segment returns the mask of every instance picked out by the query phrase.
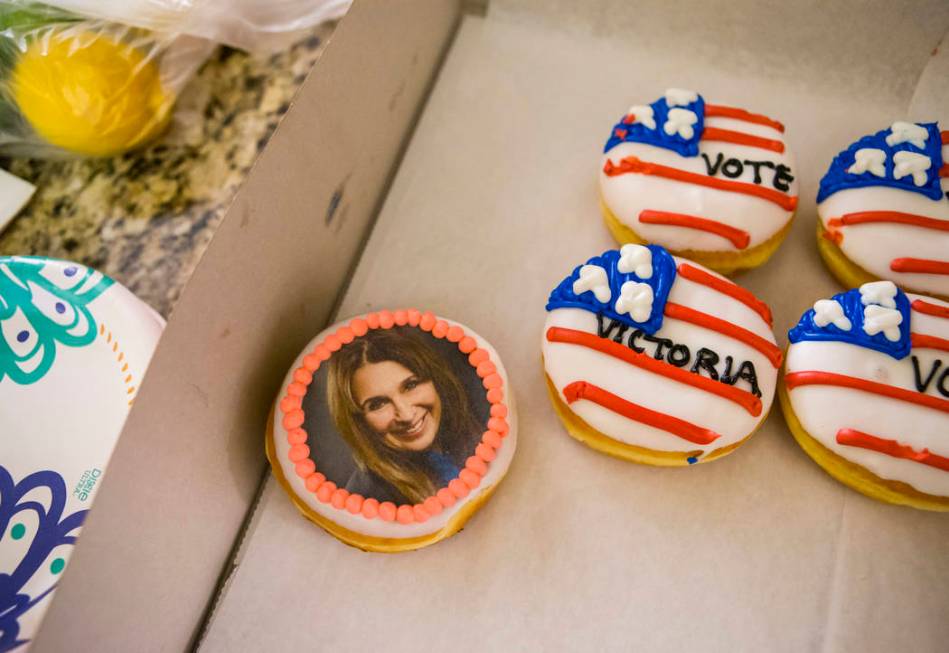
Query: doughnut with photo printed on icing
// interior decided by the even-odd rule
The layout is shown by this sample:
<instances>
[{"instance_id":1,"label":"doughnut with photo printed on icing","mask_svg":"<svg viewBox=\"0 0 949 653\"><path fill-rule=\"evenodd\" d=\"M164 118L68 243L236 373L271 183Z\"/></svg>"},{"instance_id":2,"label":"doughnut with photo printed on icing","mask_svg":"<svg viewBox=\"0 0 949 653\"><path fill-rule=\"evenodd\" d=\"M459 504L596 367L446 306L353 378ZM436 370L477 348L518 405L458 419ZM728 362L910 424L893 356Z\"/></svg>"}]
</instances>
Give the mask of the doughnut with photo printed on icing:
<instances>
[{"instance_id":1,"label":"doughnut with photo printed on icing","mask_svg":"<svg viewBox=\"0 0 949 653\"><path fill-rule=\"evenodd\" d=\"M944 299L949 298L949 157L949 131L940 131L938 123L915 123L896 121L888 128L860 139L836 156L821 181L818 196L817 244L826 265L845 287L854 287L878 279L892 280L906 290Z\"/></svg>"},{"instance_id":2,"label":"doughnut with photo printed on icing","mask_svg":"<svg viewBox=\"0 0 949 653\"><path fill-rule=\"evenodd\" d=\"M279 393L266 431L266 452L276 478L303 515L345 543L367 551L398 552L429 546L454 534L485 503L504 476L516 450L517 427L507 375L495 349L471 328L414 308L366 313L330 327L315 337L292 364ZM595 278L582 282L595 285Z\"/></svg>"},{"instance_id":3,"label":"doughnut with photo printed on icing","mask_svg":"<svg viewBox=\"0 0 949 653\"><path fill-rule=\"evenodd\" d=\"M782 356L773 336L769 307L750 292L700 265L671 255L661 246L629 244L594 257L578 267L550 293L542 344L543 362L552 403L570 435L593 448L629 461L662 466L686 466L719 458L737 448L762 424L771 407Z\"/></svg>"},{"instance_id":4,"label":"doughnut with photo printed on icing","mask_svg":"<svg viewBox=\"0 0 949 653\"><path fill-rule=\"evenodd\" d=\"M903 293L892 281L876 281L817 302L789 332L789 344L780 396L787 423L800 446L834 478L871 498L926 510L949 511L949 308L949 303L925 296Z\"/></svg>"},{"instance_id":5,"label":"doughnut with photo printed on icing","mask_svg":"<svg viewBox=\"0 0 949 653\"><path fill-rule=\"evenodd\" d=\"M783 125L769 117L734 107L707 103L701 95L685 89L668 89L663 97L649 105L633 105L613 128L604 148L600 176L600 204L606 224L619 243L655 243L727 275L761 265L773 254L787 233L797 205L798 194L794 160L786 144Z\"/></svg>"}]
</instances>

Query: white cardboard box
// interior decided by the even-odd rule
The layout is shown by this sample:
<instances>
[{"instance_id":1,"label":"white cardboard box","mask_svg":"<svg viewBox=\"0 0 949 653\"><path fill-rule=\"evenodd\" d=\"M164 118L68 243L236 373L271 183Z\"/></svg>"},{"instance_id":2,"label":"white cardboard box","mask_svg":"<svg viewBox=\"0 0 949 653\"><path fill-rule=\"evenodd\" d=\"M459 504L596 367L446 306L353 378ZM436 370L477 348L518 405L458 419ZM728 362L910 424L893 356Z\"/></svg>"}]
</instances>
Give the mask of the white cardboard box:
<instances>
[{"instance_id":1,"label":"white cardboard box","mask_svg":"<svg viewBox=\"0 0 949 653\"><path fill-rule=\"evenodd\" d=\"M464 12L460 2L414 0L397 3L365 0L348 14L241 191L172 316L67 573L33 651L60 651L78 644L101 651L177 651L197 643L203 651L354 650L460 650L945 651L949 635L949 518L871 501L832 480L794 444L777 409L742 450L720 461L682 471L635 466L597 454L567 437L546 398L539 355L546 295L575 265L613 246L596 207L596 173L602 144L617 115L634 103L650 102L668 86L693 87L708 98L775 116L785 122L801 185L799 214L787 241L768 264L738 280L772 305L779 342L812 301L840 290L819 261L813 239L817 183L833 156L857 138L903 118L949 121L949 6L944 2L667 2L491 0L484 12ZM331 316L412 304L451 317L475 328L496 346L505 361L519 405L520 447L506 481L461 535L427 549L399 555L367 554L343 545L302 518L264 469L263 431L269 405L289 362ZM420 111L405 157L399 156Z\"/></svg>"}]
</instances>

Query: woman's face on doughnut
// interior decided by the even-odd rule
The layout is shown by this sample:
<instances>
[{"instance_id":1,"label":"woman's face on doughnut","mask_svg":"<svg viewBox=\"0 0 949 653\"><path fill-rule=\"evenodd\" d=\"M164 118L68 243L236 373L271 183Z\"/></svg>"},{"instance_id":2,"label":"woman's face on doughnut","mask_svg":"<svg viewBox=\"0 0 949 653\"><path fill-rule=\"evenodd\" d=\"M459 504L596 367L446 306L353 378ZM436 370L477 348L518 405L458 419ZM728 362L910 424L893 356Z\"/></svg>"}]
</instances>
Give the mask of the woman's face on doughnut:
<instances>
[{"instance_id":1,"label":"woman's face on doughnut","mask_svg":"<svg viewBox=\"0 0 949 653\"><path fill-rule=\"evenodd\" d=\"M406 451L424 451L432 445L438 431L442 408L441 402L432 380L424 380L396 361L384 361L377 363L368 363L359 368L353 376L353 392L354 398L368 425L390 448Z\"/></svg>"}]
</instances>

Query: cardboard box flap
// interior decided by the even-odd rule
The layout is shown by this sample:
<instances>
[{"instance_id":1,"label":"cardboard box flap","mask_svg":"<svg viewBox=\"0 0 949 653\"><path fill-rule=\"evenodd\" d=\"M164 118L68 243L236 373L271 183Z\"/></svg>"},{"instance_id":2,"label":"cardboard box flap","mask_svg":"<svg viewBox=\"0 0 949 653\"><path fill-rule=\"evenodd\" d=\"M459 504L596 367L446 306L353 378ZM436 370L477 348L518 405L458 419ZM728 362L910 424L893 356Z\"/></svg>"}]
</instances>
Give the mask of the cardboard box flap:
<instances>
[{"instance_id":1,"label":"cardboard box flap","mask_svg":"<svg viewBox=\"0 0 949 653\"><path fill-rule=\"evenodd\" d=\"M873 15L832 8L820 14L775 3L700 4L626 7L622 31L607 29L618 3L496 1L484 18L466 16L338 313L342 317L369 309L413 304L467 323L491 341L503 356L519 406L520 447L508 476L490 503L454 538L422 551L391 556L367 554L343 545L302 518L278 486L268 481L236 569L201 650L324 648L328 650L493 650L941 650L949 634L944 612L949 584L949 523L944 516L876 503L834 482L795 445L778 410L740 451L720 461L680 471L632 465L595 453L568 438L547 400L538 355L547 293L572 266L615 245L601 223L596 201L596 169L603 140L618 113L677 84L784 120L801 179L801 207L789 239L769 263L739 280L772 305L778 340L814 300L840 290L818 258L812 235L817 184L832 156L858 136L880 129L905 112L932 50L949 28L949 12L935 2L916 7L925 22L876 2ZM884 35L900 47L866 43ZM682 22L679 12L698 12L699 19Z\"/></svg>"},{"instance_id":2,"label":"cardboard box flap","mask_svg":"<svg viewBox=\"0 0 949 653\"><path fill-rule=\"evenodd\" d=\"M260 483L263 468L263 431L266 415L285 368L308 339L325 323L364 241L458 15L457 6L421 1L392 6L357 3L335 31L332 40L234 201L174 311L111 462L77 548L32 651L69 651L79 642L98 651L181 650L188 648L201 622Z\"/></svg>"}]
</instances>

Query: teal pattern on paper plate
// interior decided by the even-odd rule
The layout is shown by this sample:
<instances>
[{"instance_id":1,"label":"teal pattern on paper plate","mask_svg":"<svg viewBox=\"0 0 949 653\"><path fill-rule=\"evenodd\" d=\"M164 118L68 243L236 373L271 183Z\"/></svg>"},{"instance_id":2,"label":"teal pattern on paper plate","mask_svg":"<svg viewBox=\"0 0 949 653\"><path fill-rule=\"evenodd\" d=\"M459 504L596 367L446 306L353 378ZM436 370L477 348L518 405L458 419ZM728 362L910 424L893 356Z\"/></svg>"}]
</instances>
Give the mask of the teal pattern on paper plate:
<instances>
[{"instance_id":1,"label":"teal pattern on paper plate","mask_svg":"<svg viewBox=\"0 0 949 653\"><path fill-rule=\"evenodd\" d=\"M97 326L88 305L114 283L111 279L91 269L69 262L36 257L0 257L0 383L8 377L14 383L25 385L35 383L44 377L54 363L58 346L81 347L91 344L97 336Z\"/></svg>"}]
</instances>

